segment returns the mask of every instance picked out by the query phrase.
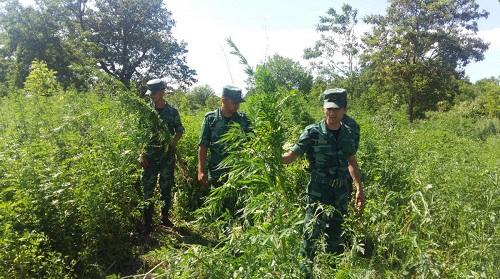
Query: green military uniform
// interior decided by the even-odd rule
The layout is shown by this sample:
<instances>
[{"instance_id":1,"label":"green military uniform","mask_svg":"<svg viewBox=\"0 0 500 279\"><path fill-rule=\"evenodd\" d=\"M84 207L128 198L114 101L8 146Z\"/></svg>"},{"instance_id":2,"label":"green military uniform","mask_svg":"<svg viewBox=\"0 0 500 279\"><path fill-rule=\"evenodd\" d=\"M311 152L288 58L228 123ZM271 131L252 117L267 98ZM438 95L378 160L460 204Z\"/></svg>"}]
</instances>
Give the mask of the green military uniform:
<instances>
[{"instance_id":1,"label":"green military uniform","mask_svg":"<svg viewBox=\"0 0 500 279\"><path fill-rule=\"evenodd\" d=\"M232 123L238 123L245 132L250 132L250 122L247 116L243 113L237 111L231 118L224 117L220 108L216 109L216 110L206 113L201 129L201 134L199 144L208 147L210 151L210 157L208 161L209 179L210 185L213 187L217 187L223 184L221 177L229 170L218 167L220 163L228 155L226 150L224 144L220 143L219 141L224 134L229 130L229 125Z\"/></svg>"},{"instance_id":2,"label":"green military uniform","mask_svg":"<svg viewBox=\"0 0 500 279\"><path fill-rule=\"evenodd\" d=\"M347 214L348 204L351 198L352 189L348 169L348 157L356 154L359 143L359 127L354 120L345 115L338 130L328 130L325 120L305 128L298 141L293 147L291 151L298 155L306 154L306 157L310 164L311 179L307 187L307 204L304 225L304 234L303 253L308 259L313 260L316 249L316 242L322 233L326 233L327 251L341 253L343 244L342 229L343 215ZM332 211L326 210L324 205L333 207Z\"/></svg>"},{"instance_id":3,"label":"green military uniform","mask_svg":"<svg viewBox=\"0 0 500 279\"><path fill-rule=\"evenodd\" d=\"M160 179L159 181L160 187L161 198L164 202L164 208L167 212L171 204L171 190L174 183L175 151L166 147L167 143L161 143L155 136L148 146L145 155L149 162L149 166L145 168L143 177L142 179L144 191L144 198L148 199L152 198L158 175L159 173ZM184 132L179 113L175 108L167 104L163 109L157 109L159 116L168 126L169 133L172 135Z\"/></svg>"},{"instance_id":4,"label":"green military uniform","mask_svg":"<svg viewBox=\"0 0 500 279\"><path fill-rule=\"evenodd\" d=\"M343 119L342 122L347 126L348 126L351 131L352 131L354 139L356 151L357 151L359 147L360 137L360 127L358 123L352 118L346 114Z\"/></svg>"},{"instance_id":5,"label":"green military uniform","mask_svg":"<svg viewBox=\"0 0 500 279\"><path fill-rule=\"evenodd\" d=\"M146 226L152 225L153 204L151 200L152 199L159 175L159 179L161 200L163 201L162 212L163 220L168 219L168 213L171 206L171 193L175 178L174 176L175 162L175 150L168 148L169 142L165 142L161 140L157 132L153 131L152 137L145 151L144 155L148 161L148 165L144 169L142 180L144 198L148 203L145 209ZM167 103L164 108L154 108L163 122L171 135L182 134L184 130L178 110Z\"/></svg>"}]
</instances>

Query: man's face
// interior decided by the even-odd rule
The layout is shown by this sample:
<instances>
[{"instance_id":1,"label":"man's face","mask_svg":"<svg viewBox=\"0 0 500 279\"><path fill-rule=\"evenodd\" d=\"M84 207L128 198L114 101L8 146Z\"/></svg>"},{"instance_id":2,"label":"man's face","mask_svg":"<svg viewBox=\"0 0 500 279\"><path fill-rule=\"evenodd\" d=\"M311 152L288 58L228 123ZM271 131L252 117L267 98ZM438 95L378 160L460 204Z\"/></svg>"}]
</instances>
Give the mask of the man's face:
<instances>
[{"instance_id":1,"label":"man's face","mask_svg":"<svg viewBox=\"0 0 500 279\"><path fill-rule=\"evenodd\" d=\"M346 112L346 108L344 107L340 108L324 108L325 118L329 123L335 124L340 123L344 116Z\"/></svg>"},{"instance_id":2,"label":"man's face","mask_svg":"<svg viewBox=\"0 0 500 279\"><path fill-rule=\"evenodd\" d=\"M162 90L158 92L153 95L153 101L156 102L160 101L164 99L165 92L166 91Z\"/></svg>"},{"instance_id":3,"label":"man's face","mask_svg":"<svg viewBox=\"0 0 500 279\"><path fill-rule=\"evenodd\" d=\"M235 101L230 98L223 97L222 100L222 105L226 111L232 114L232 113L236 113L238 111L240 104L240 103Z\"/></svg>"}]
</instances>

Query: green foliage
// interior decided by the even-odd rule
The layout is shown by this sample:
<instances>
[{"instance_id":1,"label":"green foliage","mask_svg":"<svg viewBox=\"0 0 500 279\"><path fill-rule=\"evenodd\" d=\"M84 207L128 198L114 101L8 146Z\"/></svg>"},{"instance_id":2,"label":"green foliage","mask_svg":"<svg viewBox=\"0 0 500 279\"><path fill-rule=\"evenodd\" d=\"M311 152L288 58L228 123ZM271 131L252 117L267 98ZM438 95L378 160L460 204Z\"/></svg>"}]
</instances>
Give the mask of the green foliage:
<instances>
[{"instance_id":1,"label":"green foliage","mask_svg":"<svg viewBox=\"0 0 500 279\"><path fill-rule=\"evenodd\" d=\"M277 54L275 54L262 66L267 68L272 77L273 81L277 87L283 88L285 90L290 90L295 89L300 91L304 93L308 93L312 86L312 82L313 78L311 74L307 73L309 72L297 62L289 58L283 57ZM258 71L256 74L256 81L258 78ZM263 90L266 92L274 92L272 91L267 91ZM260 87L256 86L257 90Z\"/></svg>"},{"instance_id":2,"label":"green foliage","mask_svg":"<svg viewBox=\"0 0 500 279\"><path fill-rule=\"evenodd\" d=\"M483 79L476 82L477 93L479 102L481 102L484 109L484 113L486 116L500 118L500 78L493 78L488 79Z\"/></svg>"},{"instance_id":3,"label":"green foliage","mask_svg":"<svg viewBox=\"0 0 500 279\"><path fill-rule=\"evenodd\" d=\"M366 72L370 81L377 87L377 91L383 94L396 95L406 107L409 121L423 117L425 111L435 110L438 102L452 100L457 90L453 87L457 78L463 74L463 69L469 62L481 60L488 45L477 37L477 21L489 14L485 11L479 11L479 7L473 0L461 1L399 1L391 1L386 16L370 16L365 21L373 25L373 30L363 38L366 48L362 57Z\"/></svg>"},{"instance_id":4,"label":"green foliage","mask_svg":"<svg viewBox=\"0 0 500 279\"><path fill-rule=\"evenodd\" d=\"M494 244L499 237L495 232L497 205L492 199L499 191L497 175L499 168L498 151L493 151L498 143L498 134L489 135L483 143L474 137L474 132L450 119L443 121L435 120L419 123L413 126L398 122L388 117L377 116L372 119L368 118L355 118L361 121L364 138L359 156L365 176L365 183L369 200L358 232L370 251L372 262L377 262L371 268L387 276L402 277L495 277L495 266ZM455 121L467 121L455 117ZM473 126L479 124L471 121Z\"/></svg>"},{"instance_id":5,"label":"green foliage","mask_svg":"<svg viewBox=\"0 0 500 279\"><path fill-rule=\"evenodd\" d=\"M95 55L101 69L129 86L131 80L140 81L147 80L154 77L167 77L181 86L188 86L196 81L194 77L195 71L187 67L185 60L186 46L185 42L179 42L173 37L172 30L175 24L171 14L166 8L161 0L148 1L140 0L129 1L119 0L99 0L93 5L87 4L88 17L85 24L91 34L89 39L96 44L99 48Z\"/></svg>"},{"instance_id":6,"label":"green foliage","mask_svg":"<svg viewBox=\"0 0 500 279\"><path fill-rule=\"evenodd\" d=\"M56 78L56 72L52 70L48 69L47 65L44 62L35 60L32 64L30 73L26 79L24 85L24 89L28 94L32 94L42 96L51 96L61 90Z\"/></svg>"},{"instance_id":7,"label":"green foliage","mask_svg":"<svg viewBox=\"0 0 500 279\"><path fill-rule=\"evenodd\" d=\"M66 87L72 86L81 90L87 90L86 86L89 78L93 77L94 70L99 68L130 87L132 82L141 82L152 77L164 77L184 88L194 82L196 73L186 65L186 43L177 41L173 36L172 29L175 24L170 13L161 1L146 1L142 0L126 1L107 0L97 1L80 0L76 1L56 0L35 1L33 6L25 7L15 0L10 0L0 6L0 53L2 57L0 61L0 82L9 81L11 86L21 87L29 71L32 61L37 60L45 61L48 67L57 71L57 79Z\"/></svg>"},{"instance_id":8,"label":"green foliage","mask_svg":"<svg viewBox=\"0 0 500 279\"><path fill-rule=\"evenodd\" d=\"M2 254L1 267L18 277L30 274L59 278L65 275L91 278L100 277L109 272L125 272L131 268L135 260L136 222L141 219L140 204L142 197L139 181L140 171L136 164L137 155L149 139L155 116L149 106L132 96L132 93L122 91L113 96L92 93L60 92L51 96L12 94L1 99L0 111L1 147L0 152L2 173L0 177L2 226L5 243L11 250L18 251L19 257ZM31 264L27 273L20 273Z\"/></svg>"},{"instance_id":9,"label":"green foliage","mask_svg":"<svg viewBox=\"0 0 500 279\"><path fill-rule=\"evenodd\" d=\"M191 110L187 104L188 94L168 95L166 100L179 107L186 106L181 112L186 131L178 146L173 215L176 224L191 232L184 235L156 231L152 237L159 243L148 253L140 246L135 226L142 219L141 207L140 171L136 165L136 157L150 138L152 129L161 125L151 108L111 80L101 79L90 93L57 92L51 96L12 94L0 99L0 247L0 273L10 277L75 277L98 278L112 274L151 272L177 278L251 278L302 277L300 249L305 187L309 178L304 159L284 168L280 155L295 142L303 128L322 115L317 96L300 94L297 90L254 93L241 107L251 118L253 131L247 136L235 127L223 139L231 143L231 154L224 163L232 167L226 184L207 195L196 182L197 143L204 112L209 109ZM428 114L429 120L408 123L404 113L393 110L391 115L360 110L352 105L349 113L362 127L362 141L357 157L361 166L368 202L362 215L351 213L344 227L352 239L344 254L335 256L319 252L314 268L317 278L454 277L496 277L496 244L499 240L496 231L498 205L493 198L499 195L498 175L500 156L497 149L500 124L497 118L488 118L482 109L462 111L457 104L446 112ZM232 209L222 206L225 200L233 200ZM145 263L141 269L137 264L141 252ZM317 82L318 92L325 85Z\"/></svg>"},{"instance_id":10,"label":"green foliage","mask_svg":"<svg viewBox=\"0 0 500 279\"><path fill-rule=\"evenodd\" d=\"M269 69L263 65L258 65L256 69L255 80L255 90L258 92L275 92L277 89L277 85Z\"/></svg>"},{"instance_id":11,"label":"green foliage","mask_svg":"<svg viewBox=\"0 0 500 279\"><path fill-rule=\"evenodd\" d=\"M0 240L0 277L5 278L72 278L68 276L72 271L71 264L66 263L65 260L60 253L51 251L47 237L40 233L34 232L27 232L20 233L13 229L11 223L4 223L1 227ZM1 213L2 220L6 220L9 213L5 210L8 208L3 207Z\"/></svg>"},{"instance_id":12,"label":"green foliage","mask_svg":"<svg viewBox=\"0 0 500 279\"><path fill-rule=\"evenodd\" d=\"M427 278L450 277L495 277L496 257L494 243L498 242L496 231L498 204L493 201L499 190L497 174L499 169L498 136L498 121L457 115L453 109L445 113L434 113L429 120L410 124L402 112L374 115L354 108L349 112L362 126L362 137L358 160L361 165L368 203L362 215L352 213L344 226L352 239L344 254L336 256L320 253L313 270L318 278L385 278L422 277ZM195 236L190 240L163 236L163 246L147 254L146 259L150 266L158 266L153 273L179 278L201 277L206 278L274 278L278 277L297 278L302 277L300 256L303 198L308 177L303 160L286 168L281 165L280 154L294 143L307 121L297 123L297 111L321 110L316 99L304 101L299 93L285 92L259 93L250 96L242 108L251 116L253 132L245 136L237 126L227 134L224 140L231 144L231 154L223 163L233 168L225 185L210 193L203 207L197 211L198 219L189 225ZM192 146L198 138L186 138L185 147ZM223 204L229 199L235 207L227 209Z\"/></svg>"},{"instance_id":13,"label":"green foliage","mask_svg":"<svg viewBox=\"0 0 500 279\"><path fill-rule=\"evenodd\" d=\"M361 44L355 30L357 23L357 10L346 4L342 4L342 13L338 13L335 9L331 8L327 11L326 15L320 17L320 22L316 29L321 34L321 38L315 44L312 48L308 48L304 50L304 58L310 60L313 67L321 77L331 79L338 76L347 77L355 76L359 71L358 61L361 48Z\"/></svg>"},{"instance_id":14,"label":"green foliage","mask_svg":"<svg viewBox=\"0 0 500 279\"><path fill-rule=\"evenodd\" d=\"M255 73L252 67L248 62L237 46L232 40L229 36L227 39L226 37L226 42L231 49L232 49L230 53L230 54L234 55L239 58L240 62L240 64L244 66L244 70L248 77L247 83L251 83L252 81L252 77L253 77Z\"/></svg>"},{"instance_id":15,"label":"green foliage","mask_svg":"<svg viewBox=\"0 0 500 279\"><path fill-rule=\"evenodd\" d=\"M215 95L215 91L208 85L201 85L195 87L189 91L188 96L188 100L190 104L190 109L193 110L204 108L215 108L219 105L220 101L219 97Z\"/></svg>"},{"instance_id":16,"label":"green foliage","mask_svg":"<svg viewBox=\"0 0 500 279\"><path fill-rule=\"evenodd\" d=\"M186 110L181 110L181 118L185 131L182 138L178 144L176 153L177 167L175 171L176 181L176 189L174 197L174 203L173 210L176 217L183 220L190 220L194 219L194 211L200 207L203 202L202 198L205 196L206 192L197 182L197 149L201 124L204 118L205 111L199 111L193 112Z\"/></svg>"},{"instance_id":17,"label":"green foliage","mask_svg":"<svg viewBox=\"0 0 500 279\"><path fill-rule=\"evenodd\" d=\"M87 19L87 1L39 1L36 9L23 8L14 1L7 2L13 18L2 17L1 51L0 74L0 278L115 278L136 273L136 277L207 278L301 278L301 255L304 197L309 176L305 159L284 168L280 155L293 145L303 128L323 116L318 96L329 86L348 87L353 92L363 91L363 96L351 95L349 113L361 125L361 143L357 158L362 170L367 203L363 213L356 213L352 208L344 226L350 241L341 255L330 255L320 251L313 268L317 278L498 278L498 231L500 154L499 149L499 78L484 79L473 84L460 79L459 70L471 60L481 58L484 43L471 37L457 41L453 35L463 29L474 33L476 20L486 14L478 12L474 1L392 1L388 16L370 18L377 26L367 40L371 58L360 76L311 81L308 73L295 61L276 55L253 70L233 43L233 51L247 68L254 89L241 108L251 118L252 132L246 135L235 125L223 139L229 144L230 154L223 164L232 167L226 184L209 193L196 182L198 136L204 113L217 107L220 102L210 87L202 86L187 92L178 91L167 95L167 101L179 108L186 131L178 145L176 177L172 212L176 230L156 228L147 242L138 233L142 217L141 171L135 160L153 135L167 142L170 136L154 110L125 87L127 75L133 72L126 62L104 64L117 71L121 81L91 66L94 59L83 59L101 51L100 62L105 61L105 51L96 47L89 34L69 36L60 41L48 39L90 28L101 32L100 48L115 39L113 31L99 28L114 23L111 28L163 24L168 38L173 23L170 14L159 1L96 1ZM355 22L356 11L345 7L343 16L331 10L322 20L322 30L350 32L348 26ZM72 50L71 73L78 83L64 82L65 92L59 86L64 68L53 55L59 43ZM190 76L181 51L167 64ZM155 23L144 20L154 6L164 17ZM44 29L37 25L49 10L55 14ZM410 122L404 109L428 119ZM427 57L436 41L445 52ZM20 90L21 73L27 74L30 64L33 70ZM448 23L454 17L461 29L457 31ZM164 46L152 31L154 46ZM137 82L148 74L136 72ZM42 59L46 53L51 59L32 62L34 58ZM46 50L30 50L37 43ZM57 24L63 31L50 33ZM133 47L128 50L136 56L140 52ZM379 52L377 40L386 44ZM24 15L34 16L21 22Z\"/></svg>"},{"instance_id":18,"label":"green foliage","mask_svg":"<svg viewBox=\"0 0 500 279\"><path fill-rule=\"evenodd\" d=\"M9 68L8 76L14 86L21 87L30 70L30 66L33 60L41 60L46 62L50 68L58 71L61 79L68 72L68 68L70 64L70 56L65 49L62 41L59 35L60 26L56 18L46 13L42 10L38 10L30 7L25 8L17 1L8 1L1 7L0 14L0 24L2 27L2 43L0 47L0 51L3 57L9 57L1 62Z\"/></svg>"},{"instance_id":19,"label":"green foliage","mask_svg":"<svg viewBox=\"0 0 500 279\"><path fill-rule=\"evenodd\" d=\"M312 75L303 67L297 62L285 57L276 54L263 63L257 65L255 71L253 69L230 37L225 40L232 49L230 53L236 56L240 59L240 64L245 67L245 72L248 77L246 82L249 88L249 93L252 94L255 92L274 92L279 89L286 90L296 89L304 93L308 93L311 90L313 79Z\"/></svg>"},{"instance_id":20,"label":"green foliage","mask_svg":"<svg viewBox=\"0 0 500 279\"><path fill-rule=\"evenodd\" d=\"M265 63L261 65L257 65L253 81L254 79L253 91L258 92L274 92L279 89L288 91L294 89L307 94L311 90L313 78L299 63L276 54Z\"/></svg>"}]
</instances>

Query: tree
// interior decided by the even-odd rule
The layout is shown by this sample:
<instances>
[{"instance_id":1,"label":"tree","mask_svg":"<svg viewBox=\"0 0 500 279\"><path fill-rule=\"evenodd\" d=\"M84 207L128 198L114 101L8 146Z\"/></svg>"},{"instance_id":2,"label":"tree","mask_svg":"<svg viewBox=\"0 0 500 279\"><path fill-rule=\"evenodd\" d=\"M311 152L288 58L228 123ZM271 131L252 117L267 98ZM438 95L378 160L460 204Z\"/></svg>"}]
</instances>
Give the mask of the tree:
<instances>
[{"instance_id":1,"label":"tree","mask_svg":"<svg viewBox=\"0 0 500 279\"><path fill-rule=\"evenodd\" d=\"M274 92L280 88L287 90L295 89L301 91L299 92L307 93L311 90L313 78L311 74L297 62L289 58L283 57L277 54L275 54L265 63L257 65L253 80L254 80L254 89L258 91L269 92Z\"/></svg>"},{"instance_id":2,"label":"tree","mask_svg":"<svg viewBox=\"0 0 500 279\"><path fill-rule=\"evenodd\" d=\"M194 77L196 72L188 67L186 63L186 43L177 41L173 36L172 31L175 23L170 12L166 9L161 0L97 0L93 6L89 6L88 17L85 26L91 33L90 40L96 43L100 49L94 54L101 69L120 80L128 87L132 80L139 82L154 77L161 77L182 87L188 86L196 81Z\"/></svg>"},{"instance_id":3,"label":"tree","mask_svg":"<svg viewBox=\"0 0 500 279\"><path fill-rule=\"evenodd\" d=\"M356 75L359 71L358 63L360 50L360 42L355 30L356 24L358 23L357 16L357 9L353 9L349 4L342 5L342 13L338 13L335 9L331 8L328 10L326 16L320 16L320 22L315 29L321 34L321 38L317 41L313 47L304 50L304 58L310 60L313 68L317 70L318 74L329 79L339 76L348 78Z\"/></svg>"},{"instance_id":4,"label":"tree","mask_svg":"<svg viewBox=\"0 0 500 279\"><path fill-rule=\"evenodd\" d=\"M31 7L25 8L15 0L4 3L0 12L0 31L2 34L2 40L0 44L0 52L3 58L1 62L3 67L8 69L4 72L5 76L1 77L2 80L9 80L12 86L22 87L25 79L29 73L32 61L37 60L45 61L50 69L55 69L58 73L58 79L62 81L70 78L71 74L69 68L71 64L71 58L64 47L64 43L60 35L61 26L55 18L42 10Z\"/></svg>"},{"instance_id":5,"label":"tree","mask_svg":"<svg viewBox=\"0 0 500 279\"><path fill-rule=\"evenodd\" d=\"M256 66L255 71L230 37L225 39L231 50L231 54L239 58L241 66L244 66L244 70L248 77L246 81L250 90L255 89L265 92L275 92L279 87L287 90L296 89L304 93L308 93L312 86L313 77L308 71L297 62L291 59L276 54L263 63Z\"/></svg>"},{"instance_id":6,"label":"tree","mask_svg":"<svg viewBox=\"0 0 500 279\"><path fill-rule=\"evenodd\" d=\"M24 88L27 93L39 96L51 96L55 94L60 91L60 87L56 79L56 72L49 69L45 63L40 61L34 60L32 64L30 74L28 75L24 84Z\"/></svg>"},{"instance_id":7,"label":"tree","mask_svg":"<svg viewBox=\"0 0 500 279\"><path fill-rule=\"evenodd\" d=\"M500 77L495 78L494 76L490 78L486 78L480 80L475 83L475 87L477 91L477 97L481 103L484 108L484 113L489 116L492 117L500 118Z\"/></svg>"},{"instance_id":8,"label":"tree","mask_svg":"<svg viewBox=\"0 0 500 279\"><path fill-rule=\"evenodd\" d=\"M297 62L291 59L276 54L270 58L263 66L268 69L276 85L284 88L288 90L295 89L305 93L309 92L312 86L312 82L313 78L311 74L303 67Z\"/></svg>"},{"instance_id":9,"label":"tree","mask_svg":"<svg viewBox=\"0 0 500 279\"><path fill-rule=\"evenodd\" d=\"M207 105L211 107L215 104L218 104L219 100L219 99L216 95L214 90L208 85L200 85L195 87L190 91L188 95L188 99L190 103L192 109L201 108L203 108L207 106Z\"/></svg>"},{"instance_id":10,"label":"tree","mask_svg":"<svg viewBox=\"0 0 500 279\"><path fill-rule=\"evenodd\" d=\"M478 61L483 59L483 54L488 45L475 36L478 30L477 20L488 15L486 11L479 11L479 5L473 0L428 1L424 0L392 0L387 10L387 16L375 15L367 18L366 22L374 25L372 31L363 38L366 48L362 58L363 65L367 68L367 74L372 82L382 94L393 94L397 104L406 104L409 121L413 121L417 117L422 117L425 111L435 109L438 102L453 99L456 89L453 81L462 77L466 65L472 61Z\"/></svg>"},{"instance_id":11,"label":"tree","mask_svg":"<svg viewBox=\"0 0 500 279\"><path fill-rule=\"evenodd\" d=\"M66 86L84 87L88 81L97 75L95 71L99 69L114 77L130 87L132 81L141 85L145 79L160 77L180 86L185 87L195 82L195 72L186 65L186 44L175 39L171 33L175 23L170 12L164 6L161 0L148 1L144 0L39 0L31 7L24 8L17 0L8 0L0 5L0 52L2 56L0 68L0 82L10 80L16 87L21 87L28 74L32 60L45 61L49 68L56 71L58 80Z\"/></svg>"}]
</instances>

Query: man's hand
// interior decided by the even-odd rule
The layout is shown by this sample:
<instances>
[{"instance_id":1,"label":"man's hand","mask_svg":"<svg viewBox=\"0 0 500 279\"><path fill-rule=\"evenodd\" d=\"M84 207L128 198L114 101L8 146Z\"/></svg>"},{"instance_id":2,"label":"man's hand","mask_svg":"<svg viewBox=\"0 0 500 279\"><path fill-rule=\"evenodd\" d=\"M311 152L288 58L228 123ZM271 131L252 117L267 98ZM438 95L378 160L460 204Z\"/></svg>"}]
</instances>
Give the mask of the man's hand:
<instances>
[{"instance_id":1,"label":"man's hand","mask_svg":"<svg viewBox=\"0 0 500 279\"><path fill-rule=\"evenodd\" d=\"M145 155L143 154L140 155L138 160L140 165L144 168L148 167L149 163L149 162Z\"/></svg>"},{"instance_id":2,"label":"man's hand","mask_svg":"<svg viewBox=\"0 0 500 279\"><path fill-rule=\"evenodd\" d=\"M355 203L355 207L357 210L361 210L363 208L365 201L364 193L361 187L359 185L357 188L356 186Z\"/></svg>"},{"instance_id":3,"label":"man's hand","mask_svg":"<svg viewBox=\"0 0 500 279\"><path fill-rule=\"evenodd\" d=\"M298 155L291 151L288 152L282 155L282 163L285 164L289 164L293 162L297 159Z\"/></svg>"},{"instance_id":4,"label":"man's hand","mask_svg":"<svg viewBox=\"0 0 500 279\"><path fill-rule=\"evenodd\" d=\"M197 178L199 183L203 186L208 187L208 180L206 174L202 171L198 171L198 176Z\"/></svg>"}]
</instances>

